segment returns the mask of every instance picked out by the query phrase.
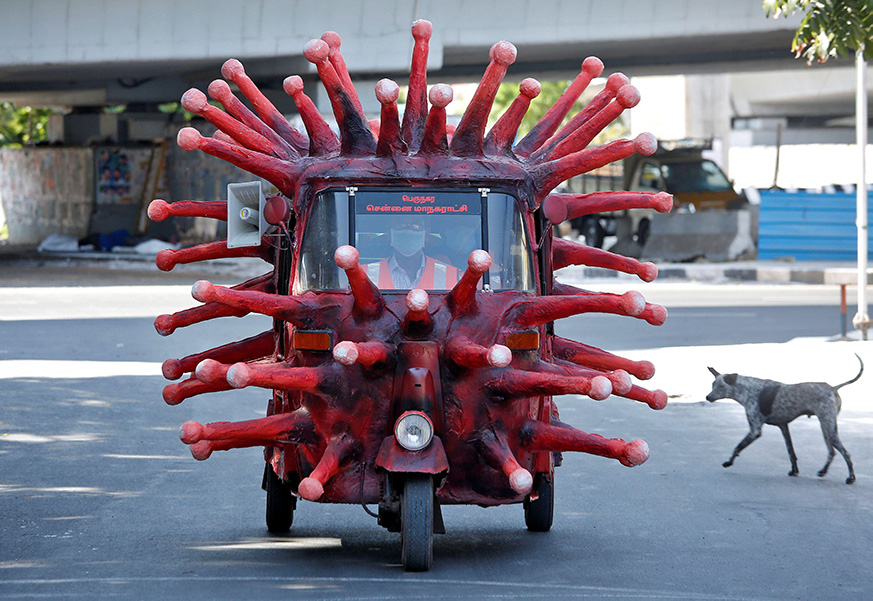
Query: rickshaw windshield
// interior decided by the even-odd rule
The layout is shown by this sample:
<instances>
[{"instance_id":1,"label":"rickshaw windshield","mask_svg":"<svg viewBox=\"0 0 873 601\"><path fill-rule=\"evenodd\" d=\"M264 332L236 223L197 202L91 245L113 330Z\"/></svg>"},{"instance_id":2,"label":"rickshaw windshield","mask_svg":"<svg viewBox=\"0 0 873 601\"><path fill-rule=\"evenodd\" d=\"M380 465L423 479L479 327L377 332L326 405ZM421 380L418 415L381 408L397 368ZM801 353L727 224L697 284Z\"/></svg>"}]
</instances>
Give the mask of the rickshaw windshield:
<instances>
[{"instance_id":1,"label":"rickshaw windshield","mask_svg":"<svg viewBox=\"0 0 873 601\"><path fill-rule=\"evenodd\" d=\"M359 189L327 190L315 196L303 236L297 276L297 291L344 289L348 284L344 271L336 266L333 257L336 248L348 243L359 251L359 260L372 281L382 290L408 290L416 287L431 290L447 290L452 288L467 267L467 259L473 250L486 249L492 257L492 267L480 282L480 286L496 290L508 289L534 291L534 283L528 239L515 197L502 193L482 194L476 190Z\"/></svg>"}]
</instances>

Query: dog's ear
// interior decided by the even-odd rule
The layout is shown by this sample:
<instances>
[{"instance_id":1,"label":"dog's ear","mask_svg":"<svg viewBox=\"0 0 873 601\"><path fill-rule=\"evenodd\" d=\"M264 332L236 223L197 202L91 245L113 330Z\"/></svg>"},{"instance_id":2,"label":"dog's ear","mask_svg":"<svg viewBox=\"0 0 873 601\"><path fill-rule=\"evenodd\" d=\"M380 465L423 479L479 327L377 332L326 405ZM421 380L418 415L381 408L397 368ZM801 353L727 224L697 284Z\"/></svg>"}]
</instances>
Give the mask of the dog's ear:
<instances>
[{"instance_id":1,"label":"dog's ear","mask_svg":"<svg viewBox=\"0 0 873 601\"><path fill-rule=\"evenodd\" d=\"M724 376L724 380L728 385L732 386L736 385L738 374L734 373L732 374L728 374Z\"/></svg>"},{"instance_id":2,"label":"dog's ear","mask_svg":"<svg viewBox=\"0 0 873 601\"><path fill-rule=\"evenodd\" d=\"M718 371L711 367L708 367L709 372L715 377L717 377L721 374Z\"/></svg>"}]
</instances>

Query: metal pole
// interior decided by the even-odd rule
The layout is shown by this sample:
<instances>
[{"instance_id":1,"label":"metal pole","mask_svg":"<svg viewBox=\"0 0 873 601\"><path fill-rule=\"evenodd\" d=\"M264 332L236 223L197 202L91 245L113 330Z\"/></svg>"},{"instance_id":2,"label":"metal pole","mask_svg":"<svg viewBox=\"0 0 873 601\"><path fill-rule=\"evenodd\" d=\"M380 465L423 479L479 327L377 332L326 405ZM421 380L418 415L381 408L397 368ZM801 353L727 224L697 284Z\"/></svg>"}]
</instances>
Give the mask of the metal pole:
<instances>
[{"instance_id":1,"label":"metal pole","mask_svg":"<svg viewBox=\"0 0 873 601\"><path fill-rule=\"evenodd\" d=\"M862 340L867 340L867 330L870 325L866 293L867 277L868 237L866 168L866 152L868 121L867 115L866 62L864 58L864 45L856 51L856 70L857 74L856 93L856 138L858 146L859 166L859 176L856 193L857 203L857 230L858 236L857 247L858 269L858 303L857 312L853 320L853 325L861 331Z\"/></svg>"}]
</instances>

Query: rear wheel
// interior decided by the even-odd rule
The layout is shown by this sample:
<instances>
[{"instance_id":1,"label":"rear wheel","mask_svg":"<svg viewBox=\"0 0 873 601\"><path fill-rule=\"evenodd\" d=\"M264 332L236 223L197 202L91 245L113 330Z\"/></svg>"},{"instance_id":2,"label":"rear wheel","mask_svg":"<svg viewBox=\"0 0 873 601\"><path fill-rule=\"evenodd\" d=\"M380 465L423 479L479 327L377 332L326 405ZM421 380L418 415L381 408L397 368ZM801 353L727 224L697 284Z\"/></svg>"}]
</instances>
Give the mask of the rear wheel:
<instances>
[{"instance_id":1,"label":"rear wheel","mask_svg":"<svg viewBox=\"0 0 873 601\"><path fill-rule=\"evenodd\" d=\"M527 499L524 504L525 523L529 531L538 532L545 532L549 531L553 522L554 508L554 495L553 482L549 480L542 474L537 474L534 489L538 492L538 497L534 500Z\"/></svg>"},{"instance_id":2,"label":"rear wheel","mask_svg":"<svg viewBox=\"0 0 873 601\"><path fill-rule=\"evenodd\" d=\"M293 522L293 514L296 507L296 498L292 493L291 483L281 480L275 473L268 462L266 469L266 522L269 532L279 534L289 531Z\"/></svg>"},{"instance_id":3,"label":"rear wheel","mask_svg":"<svg viewBox=\"0 0 873 601\"><path fill-rule=\"evenodd\" d=\"M433 555L432 546L433 539L434 507L433 479L431 475L425 474L408 474L404 481L401 502L402 563L405 571L426 571L430 569Z\"/></svg>"}]
</instances>

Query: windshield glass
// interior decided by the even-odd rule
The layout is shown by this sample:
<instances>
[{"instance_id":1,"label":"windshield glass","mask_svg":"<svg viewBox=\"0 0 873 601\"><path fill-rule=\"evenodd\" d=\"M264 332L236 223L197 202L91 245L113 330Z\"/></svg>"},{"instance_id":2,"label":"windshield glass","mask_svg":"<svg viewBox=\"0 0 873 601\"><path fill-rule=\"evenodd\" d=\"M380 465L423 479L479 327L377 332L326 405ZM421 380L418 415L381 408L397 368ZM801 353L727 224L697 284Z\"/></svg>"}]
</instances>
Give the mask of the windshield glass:
<instances>
[{"instance_id":1,"label":"windshield glass","mask_svg":"<svg viewBox=\"0 0 873 601\"><path fill-rule=\"evenodd\" d=\"M509 289L533 290L533 277L523 221L514 197L504 194L489 194L486 198L477 190L462 191L450 190L433 191L386 189L357 189L351 197L346 190L325 191L316 195L303 238L297 280L298 290L335 290L348 286L345 274L333 261L333 250L344 244L352 244L359 252L359 260L370 278L382 290L404 290L419 288L430 290L447 290L452 288L466 269L468 257L473 250L484 248L492 255L492 269L479 283L496 290Z\"/></svg>"},{"instance_id":2,"label":"windshield glass","mask_svg":"<svg viewBox=\"0 0 873 601\"><path fill-rule=\"evenodd\" d=\"M667 191L671 193L696 192L707 192L733 190L732 185L720 168L713 162L708 160L700 161L676 162L663 163L661 168L665 181Z\"/></svg>"}]
</instances>

